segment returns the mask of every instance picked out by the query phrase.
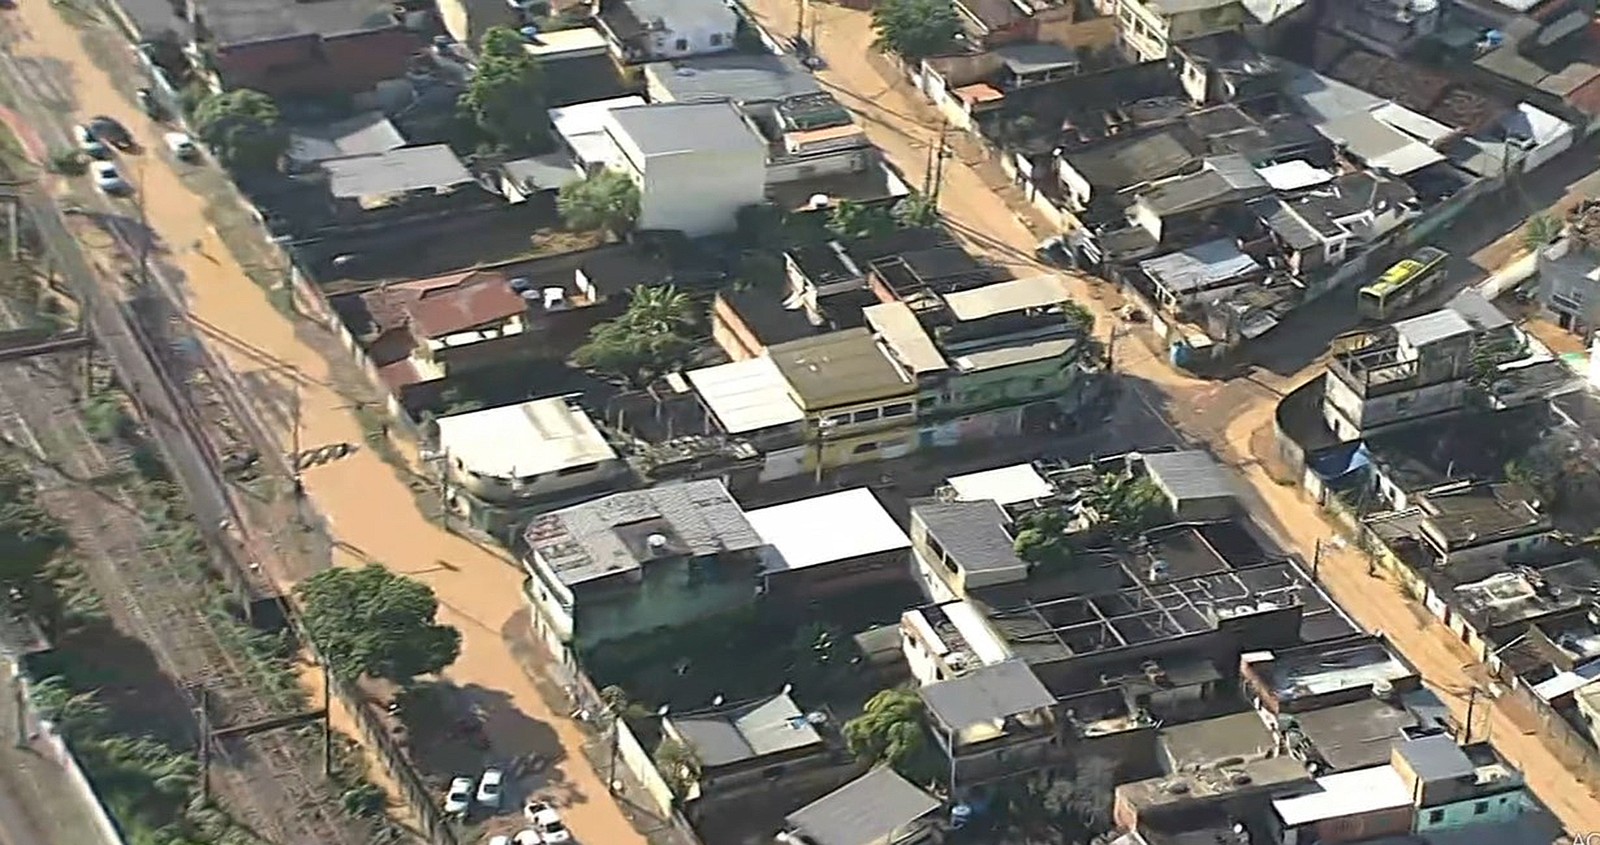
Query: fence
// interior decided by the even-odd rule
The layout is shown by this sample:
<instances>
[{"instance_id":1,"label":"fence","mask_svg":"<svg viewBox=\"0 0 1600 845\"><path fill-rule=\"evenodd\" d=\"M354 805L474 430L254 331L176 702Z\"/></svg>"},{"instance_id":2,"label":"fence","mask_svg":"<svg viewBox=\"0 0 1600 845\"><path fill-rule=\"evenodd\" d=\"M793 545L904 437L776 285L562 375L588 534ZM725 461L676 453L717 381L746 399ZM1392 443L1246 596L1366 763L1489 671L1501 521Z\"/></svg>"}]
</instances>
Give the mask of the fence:
<instances>
[{"instance_id":1,"label":"fence","mask_svg":"<svg viewBox=\"0 0 1600 845\"><path fill-rule=\"evenodd\" d=\"M101 845L127 845L124 837L68 744L52 724L39 718L30 705L31 698L27 690L27 680L19 664L9 659L0 662L18 685L16 705L23 709L19 715L21 719L36 726L36 738L45 745L53 762L61 766L79 803L86 808L94 828L99 834Z\"/></svg>"}]
</instances>

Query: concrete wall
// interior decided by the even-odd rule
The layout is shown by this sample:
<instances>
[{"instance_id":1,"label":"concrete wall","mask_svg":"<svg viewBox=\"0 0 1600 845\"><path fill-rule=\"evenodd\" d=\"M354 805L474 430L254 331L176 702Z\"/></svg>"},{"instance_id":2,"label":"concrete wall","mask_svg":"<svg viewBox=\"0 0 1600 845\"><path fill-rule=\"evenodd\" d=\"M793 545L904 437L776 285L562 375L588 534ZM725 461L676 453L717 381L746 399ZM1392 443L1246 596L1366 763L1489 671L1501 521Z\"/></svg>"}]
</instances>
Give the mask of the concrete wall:
<instances>
[{"instance_id":1,"label":"concrete wall","mask_svg":"<svg viewBox=\"0 0 1600 845\"><path fill-rule=\"evenodd\" d=\"M739 209L765 202L766 166L764 151L752 133L749 146L738 153L690 153L653 157L646 162L641 185L641 212L637 225L639 229L682 231L691 238L734 231Z\"/></svg>"},{"instance_id":2,"label":"concrete wall","mask_svg":"<svg viewBox=\"0 0 1600 845\"><path fill-rule=\"evenodd\" d=\"M1524 790L1516 791L1419 810L1416 818L1415 833L1426 833L1434 831L1462 829L1485 824L1499 824L1513 821L1523 813L1528 805Z\"/></svg>"}]
</instances>

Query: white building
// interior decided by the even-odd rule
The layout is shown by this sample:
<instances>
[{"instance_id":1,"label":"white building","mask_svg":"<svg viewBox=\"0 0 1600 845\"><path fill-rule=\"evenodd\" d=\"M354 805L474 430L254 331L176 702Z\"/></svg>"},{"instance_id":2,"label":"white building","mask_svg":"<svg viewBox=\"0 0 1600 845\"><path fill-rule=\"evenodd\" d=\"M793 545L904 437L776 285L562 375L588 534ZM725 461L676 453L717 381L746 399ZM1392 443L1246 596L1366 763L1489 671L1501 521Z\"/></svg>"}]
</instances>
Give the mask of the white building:
<instances>
[{"instance_id":1,"label":"white building","mask_svg":"<svg viewBox=\"0 0 1600 845\"><path fill-rule=\"evenodd\" d=\"M695 238L735 230L738 209L765 202L766 147L731 102L708 102L658 104L613 108L606 115L606 129L620 154L609 165L628 173L640 186L641 204L637 228L644 230L674 230Z\"/></svg>"},{"instance_id":2,"label":"white building","mask_svg":"<svg viewBox=\"0 0 1600 845\"><path fill-rule=\"evenodd\" d=\"M720 0L602 0L595 19L611 44L613 52L626 63L634 63L724 52L734 50L739 17L731 5Z\"/></svg>"},{"instance_id":3,"label":"white building","mask_svg":"<svg viewBox=\"0 0 1600 845\"><path fill-rule=\"evenodd\" d=\"M518 404L441 417L437 420L440 449L448 465L448 476L457 489L482 502L513 505L539 499L547 499L608 485L626 475L627 467L584 410L558 396Z\"/></svg>"}]
</instances>

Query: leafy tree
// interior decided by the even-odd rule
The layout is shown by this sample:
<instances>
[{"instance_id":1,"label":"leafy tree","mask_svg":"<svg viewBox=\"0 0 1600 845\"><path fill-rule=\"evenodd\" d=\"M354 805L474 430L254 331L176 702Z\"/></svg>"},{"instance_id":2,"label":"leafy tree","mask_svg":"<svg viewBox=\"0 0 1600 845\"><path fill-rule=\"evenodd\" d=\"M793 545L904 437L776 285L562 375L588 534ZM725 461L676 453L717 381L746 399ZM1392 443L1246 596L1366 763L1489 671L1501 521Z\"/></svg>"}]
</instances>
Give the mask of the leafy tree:
<instances>
[{"instance_id":1,"label":"leafy tree","mask_svg":"<svg viewBox=\"0 0 1600 845\"><path fill-rule=\"evenodd\" d=\"M1069 519L1056 508L1042 508L1023 515L1018 521L1014 542L1014 550L1019 558L1028 563L1031 571L1055 571L1069 564L1072 559L1072 551L1066 539Z\"/></svg>"},{"instance_id":2,"label":"leafy tree","mask_svg":"<svg viewBox=\"0 0 1600 845\"><path fill-rule=\"evenodd\" d=\"M894 205L893 212L894 220L901 228L924 228L938 225L940 218L940 212L934 200L930 197L918 194L907 198Z\"/></svg>"},{"instance_id":3,"label":"leafy tree","mask_svg":"<svg viewBox=\"0 0 1600 845\"><path fill-rule=\"evenodd\" d=\"M602 170L581 181L562 187L558 195L558 210L567 227L582 230L603 230L615 237L621 238L632 229L640 214L640 195L638 186L625 173L609 170Z\"/></svg>"},{"instance_id":4,"label":"leafy tree","mask_svg":"<svg viewBox=\"0 0 1600 845\"><path fill-rule=\"evenodd\" d=\"M544 100L544 77L540 63L523 49L520 35L506 27L493 27L484 34L477 72L457 101L460 113L501 147L521 152L538 152L549 146L549 126Z\"/></svg>"},{"instance_id":5,"label":"leafy tree","mask_svg":"<svg viewBox=\"0 0 1600 845\"><path fill-rule=\"evenodd\" d=\"M913 763L925 748L927 740L923 719L925 706L914 689L894 688L880 691L867 701L862 714L845 723L842 730L849 750L857 760L874 763L887 763L903 773L905 767Z\"/></svg>"},{"instance_id":6,"label":"leafy tree","mask_svg":"<svg viewBox=\"0 0 1600 845\"><path fill-rule=\"evenodd\" d=\"M690 333L693 322L693 304L689 298L672 286L637 288L627 310L618 319L601 323L592 329L588 340L574 352L572 361L578 366L619 377L636 389L642 389L660 375L683 363L697 346Z\"/></svg>"},{"instance_id":7,"label":"leafy tree","mask_svg":"<svg viewBox=\"0 0 1600 845\"><path fill-rule=\"evenodd\" d=\"M1521 236L1522 243L1525 248L1531 251L1537 250L1555 241L1561 234L1563 230L1563 224L1555 215L1548 213L1540 213L1532 216L1526 221L1522 229Z\"/></svg>"},{"instance_id":8,"label":"leafy tree","mask_svg":"<svg viewBox=\"0 0 1600 845\"><path fill-rule=\"evenodd\" d=\"M840 200L829 214L828 229L839 238L866 238L879 237L896 229L896 220L892 211L881 206L866 205L849 200Z\"/></svg>"},{"instance_id":9,"label":"leafy tree","mask_svg":"<svg viewBox=\"0 0 1600 845\"><path fill-rule=\"evenodd\" d=\"M270 170L276 168L288 145L288 134L275 101L266 94L249 89L236 89L207 97L196 106L194 117L197 134L227 166L243 170Z\"/></svg>"},{"instance_id":10,"label":"leafy tree","mask_svg":"<svg viewBox=\"0 0 1600 845\"><path fill-rule=\"evenodd\" d=\"M90 692L76 692L59 676L50 676L30 685L29 690L31 702L40 715L51 722L70 740L97 734L105 729L108 718L107 708Z\"/></svg>"},{"instance_id":11,"label":"leafy tree","mask_svg":"<svg viewBox=\"0 0 1600 845\"><path fill-rule=\"evenodd\" d=\"M1153 481L1146 477L1110 474L1099 477L1089 492L1088 501L1116 537L1129 539L1149 529L1160 525L1170 518L1170 509L1164 493Z\"/></svg>"},{"instance_id":12,"label":"leafy tree","mask_svg":"<svg viewBox=\"0 0 1600 845\"><path fill-rule=\"evenodd\" d=\"M419 675L437 673L455 661L460 652L461 636L456 628L435 622L439 602L429 586L393 573L376 563L359 568L339 568L322 571L296 587L308 633L339 676L352 679L362 674L406 684Z\"/></svg>"},{"instance_id":13,"label":"leafy tree","mask_svg":"<svg viewBox=\"0 0 1600 845\"><path fill-rule=\"evenodd\" d=\"M1089 309L1078 302L1068 301L1063 304L1063 312L1067 323L1084 336L1088 336L1092 333L1095 322L1095 317Z\"/></svg>"},{"instance_id":14,"label":"leafy tree","mask_svg":"<svg viewBox=\"0 0 1600 845\"><path fill-rule=\"evenodd\" d=\"M907 61L916 61L946 52L956 45L962 31L959 14L950 0L883 0L872 11L872 24L877 37L874 46L878 49L894 53Z\"/></svg>"},{"instance_id":15,"label":"leafy tree","mask_svg":"<svg viewBox=\"0 0 1600 845\"><path fill-rule=\"evenodd\" d=\"M0 584L0 601L7 595L22 597L30 609L37 612L46 608L50 591L50 565L59 550L69 543L62 525L38 502L36 485L27 469L10 456L0 456Z\"/></svg>"}]
</instances>

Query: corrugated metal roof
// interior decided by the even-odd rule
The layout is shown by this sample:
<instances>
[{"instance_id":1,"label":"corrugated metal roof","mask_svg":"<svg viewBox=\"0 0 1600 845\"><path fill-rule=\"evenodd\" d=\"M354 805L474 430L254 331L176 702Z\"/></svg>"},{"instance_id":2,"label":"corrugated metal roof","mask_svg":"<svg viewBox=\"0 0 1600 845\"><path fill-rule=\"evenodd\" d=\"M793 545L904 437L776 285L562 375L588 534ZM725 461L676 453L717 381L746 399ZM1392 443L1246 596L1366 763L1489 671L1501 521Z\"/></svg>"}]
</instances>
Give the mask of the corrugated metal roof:
<instances>
[{"instance_id":1,"label":"corrugated metal roof","mask_svg":"<svg viewBox=\"0 0 1600 845\"><path fill-rule=\"evenodd\" d=\"M1143 454L1144 466L1149 475L1177 501L1214 498L1235 495L1235 487L1226 470L1208 453L1196 450Z\"/></svg>"},{"instance_id":2,"label":"corrugated metal roof","mask_svg":"<svg viewBox=\"0 0 1600 845\"><path fill-rule=\"evenodd\" d=\"M996 725L1007 718L1050 706L1055 703L1055 698L1022 659L1014 659L978 668L962 676L921 687L919 692L929 711L946 726L959 732Z\"/></svg>"},{"instance_id":3,"label":"corrugated metal roof","mask_svg":"<svg viewBox=\"0 0 1600 845\"><path fill-rule=\"evenodd\" d=\"M897 301L869 306L862 310L863 316L900 362L915 375L948 370L948 363L906 303Z\"/></svg>"},{"instance_id":4,"label":"corrugated metal roof","mask_svg":"<svg viewBox=\"0 0 1600 845\"><path fill-rule=\"evenodd\" d=\"M816 845L868 845L887 841L919 820L940 808L940 802L907 781L888 767L884 765L788 815L785 820L788 826Z\"/></svg>"},{"instance_id":5,"label":"corrugated metal roof","mask_svg":"<svg viewBox=\"0 0 1600 845\"><path fill-rule=\"evenodd\" d=\"M1139 266L1151 279L1173 293L1182 294L1215 286L1225 281L1249 274L1262 268L1254 258L1241 252L1230 240L1220 239L1140 262Z\"/></svg>"},{"instance_id":6,"label":"corrugated metal roof","mask_svg":"<svg viewBox=\"0 0 1600 845\"><path fill-rule=\"evenodd\" d=\"M474 181L471 175L447 145L438 145L399 148L385 152L323 160L320 165L330 178L329 187L333 196L348 199L398 194L410 191L452 187Z\"/></svg>"},{"instance_id":7,"label":"corrugated metal roof","mask_svg":"<svg viewBox=\"0 0 1600 845\"><path fill-rule=\"evenodd\" d=\"M1394 327L1398 335L1414 347L1419 347L1455 337L1471 334L1475 331L1471 324L1457 311L1451 308L1445 308L1395 323Z\"/></svg>"}]
</instances>

